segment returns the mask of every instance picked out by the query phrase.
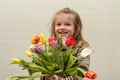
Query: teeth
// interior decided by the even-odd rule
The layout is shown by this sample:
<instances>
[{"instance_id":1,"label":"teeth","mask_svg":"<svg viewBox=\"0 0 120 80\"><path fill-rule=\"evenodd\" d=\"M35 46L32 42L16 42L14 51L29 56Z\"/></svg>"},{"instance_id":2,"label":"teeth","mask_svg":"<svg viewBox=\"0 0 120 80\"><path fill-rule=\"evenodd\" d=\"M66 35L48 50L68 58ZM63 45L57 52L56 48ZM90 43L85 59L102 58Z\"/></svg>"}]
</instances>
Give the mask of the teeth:
<instances>
[{"instance_id":1,"label":"teeth","mask_svg":"<svg viewBox=\"0 0 120 80\"><path fill-rule=\"evenodd\" d=\"M59 29L59 33L62 34L67 34L68 33L65 29L64 31L60 30Z\"/></svg>"},{"instance_id":2,"label":"teeth","mask_svg":"<svg viewBox=\"0 0 120 80\"><path fill-rule=\"evenodd\" d=\"M67 34L67 32L58 32L61 34Z\"/></svg>"}]
</instances>

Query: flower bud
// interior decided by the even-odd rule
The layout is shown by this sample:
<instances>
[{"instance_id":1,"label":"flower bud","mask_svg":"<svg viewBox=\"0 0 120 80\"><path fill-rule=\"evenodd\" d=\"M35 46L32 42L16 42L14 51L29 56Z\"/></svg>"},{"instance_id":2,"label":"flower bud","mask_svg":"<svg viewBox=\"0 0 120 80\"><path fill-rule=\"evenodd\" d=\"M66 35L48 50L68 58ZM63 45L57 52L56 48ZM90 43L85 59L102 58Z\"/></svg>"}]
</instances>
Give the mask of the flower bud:
<instances>
[{"instance_id":1,"label":"flower bud","mask_svg":"<svg viewBox=\"0 0 120 80\"><path fill-rule=\"evenodd\" d=\"M94 79L98 76L97 75L94 71L90 71L90 70L86 72L86 77L91 78L89 79Z\"/></svg>"},{"instance_id":2,"label":"flower bud","mask_svg":"<svg viewBox=\"0 0 120 80\"><path fill-rule=\"evenodd\" d=\"M13 58L12 61L12 63L17 64L21 63L20 62L20 59L18 58Z\"/></svg>"},{"instance_id":3,"label":"flower bud","mask_svg":"<svg viewBox=\"0 0 120 80\"><path fill-rule=\"evenodd\" d=\"M46 44L46 39L43 33L40 34L41 42L44 44Z\"/></svg>"},{"instance_id":4,"label":"flower bud","mask_svg":"<svg viewBox=\"0 0 120 80\"><path fill-rule=\"evenodd\" d=\"M75 41L73 37L68 37L70 38L67 38L66 42L65 42L67 46L74 46L75 45Z\"/></svg>"},{"instance_id":5,"label":"flower bud","mask_svg":"<svg viewBox=\"0 0 120 80\"><path fill-rule=\"evenodd\" d=\"M32 45L28 47L28 51L29 50L32 52L34 52L34 49L36 46L32 44Z\"/></svg>"},{"instance_id":6,"label":"flower bud","mask_svg":"<svg viewBox=\"0 0 120 80\"><path fill-rule=\"evenodd\" d=\"M85 77L81 80L92 80L87 77Z\"/></svg>"},{"instance_id":7,"label":"flower bud","mask_svg":"<svg viewBox=\"0 0 120 80\"><path fill-rule=\"evenodd\" d=\"M39 54L41 53L41 50L40 49L36 47L35 49L34 47L34 51Z\"/></svg>"},{"instance_id":8,"label":"flower bud","mask_svg":"<svg viewBox=\"0 0 120 80\"><path fill-rule=\"evenodd\" d=\"M41 50L45 50L45 45L41 43L39 43L35 46L37 47L41 49Z\"/></svg>"},{"instance_id":9,"label":"flower bud","mask_svg":"<svg viewBox=\"0 0 120 80\"><path fill-rule=\"evenodd\" d=\"M33 35L31 41L32 44L36 44L40 41L40 37L37 35Z\"/></svg>"},{"instance_id":10,"label":"flower bud","mask_svg":"<svg viewBox=\"0 0 120 80\"><path fill-rule=\"evenodd\" d=\"M49 38L48 41L49 41L49 45L54 48L58 48L58 42L56 38Z\"/></svg>"},{"instance_id":11,"label":"flower bud","mask_svg":"<svg viewBox=\"0 0 120 80\"><path fill-rule=\"evenodd\" d=\"M30 57L34 54L32 52L28 51L26 51L26 55L29 57Z\"/></svg>"}]
</instances>

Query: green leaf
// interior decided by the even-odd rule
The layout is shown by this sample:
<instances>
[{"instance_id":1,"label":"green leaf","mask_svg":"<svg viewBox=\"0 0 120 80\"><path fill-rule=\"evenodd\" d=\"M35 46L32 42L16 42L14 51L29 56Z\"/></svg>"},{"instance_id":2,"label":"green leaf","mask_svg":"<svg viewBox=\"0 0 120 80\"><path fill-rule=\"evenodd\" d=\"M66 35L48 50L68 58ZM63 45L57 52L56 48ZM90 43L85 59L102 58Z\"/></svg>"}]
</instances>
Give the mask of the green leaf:
<instances>
[{"instance_id":1,"label":"green leaf","mask_svg":"<svg viewBox=\"0 0 120 80\"><path fill-rule=\"evenodd\" d=\"M55 66L51 65L53 66L47 66L48 69L52 74L55 69Z\"/></svg>"},{"instance_id":2,"label":"green leaf","mask_svg":"<svg viewBox=\"0 0 120 80\"><path fill-rule=\"evenodd\" d=\"M62 37L60 37L58 38L58 42L59 46L58 49L61 49L62 47Z\"/></svg>"},{"instance_id":3,"label":"green leaf","mask_svg":"<svg viewBox=\"0 0 120 80\"><path fill-rule=\"evenodd\" d=\"M15 80L13 79L18 80L19 80L27 78L32 79L39 78L45 76L51 76L47 74L34 74L36 75L28 76L11 76L5 79L8 80Z\"/></svg>"},{"instance_id":4,"label":"green leaf","mask_svg":"<svg viewBox=\"0 0 120 80\"><path fill-rule=\"evenodd\" d=\"M64 64L66 68L70 55L73 54L71 50L72 48L71 47L67 49L66 53L63 53Z\"/></svg>"},{"instance_id":5,"label":"green leaf","mask_svg":"<svg viewBox=\"0 0 120 80\"><path fill-rule=\"evenodd\" d=\"M81 79L83 78L77 75L74 76L79 80L83 80Z\"/></svg>"},{"instance_id":6,"label":"green leaf","mask_svg":"<svg viewBox=\"0 0 120 80\"><path fill-rule=\"evenodd\" d=\"M76 62L77 58L71 54L70 55L68 61L68 63L66 69L66 70L73 66L74 63Z\"/></svg>"},{"instance_id":7,"label":"green leaf","mask_svg":"<svg viewBox=\"0 0 120 80\"><path fill-rule=\"evenodd\" d=\"M68 62L70 58L70 56L73 56L73 52L74 50L72 46L70 47L68 47L66 52L63 57L64 58L64 62L65 68L68 66Z\"/></svg>"},{"instance_id":8,"label":"green leaf","mask_svg":"<svg viewBox=\"0 0 120 80\"><path fill-rule=\"evenodd\" d=\"M13 78L14 77L10 76L5 79L7 80L13 80Z\"/></svg>"},{"instance_id":9,"label":"green leaf","mask_svg":"<svg viewBox=\"0 0 120 80\"><path fill-rule=\"evenodd\" d=\"M58 74L63 72L63 70L57 70L53 73Z\"/></svg>"},{"instance_id":10,"label":"green leaf","mask_svg":"<svg viewBox=\"0 0 120 80\"><path fill-rule=\"evenodd\" d=\"M85 76L86 71L79 67L77 67L78 72L83 74Z\"/></svg>"},{"instance_id":11,"label":"green leaf","mask_svg":"<svg viewBox=\"0 0 120 80\"><path fill-rule=\"evenodd\" d=\"M63 53L61 51L57 50L55 52L55 56L54 56L56 64L57 64L59 69L62 70L64 70L64 64L63 57Z\"/></svg>"},{"instance_id":12,"label":"green leaf","mask_svg":"<svg viewBox=\"0 0 120 80\"><path fill-rule=\"evenodd\" d=\"M51 64L46 60L47 59L42 56L43 55L38 56L37 54L34 54L33 57L34 61L37 62L36 65L37 63L40 64L42 66L44 65L41 63L47 64L44 66L49 65Z\"/></svg>"},{"instance_id":13,"label":"green leaf","mask_svg":"<svg viewBox=\"0 0 120 80\"><path fill-rule=\"evenodd\" d=\"M43 73L52 74L52 73L45 68L41 66L39 66L33 63L31 63L30 65L29 63L29 67L33 70L35 70L39 71Z\"/></svg>"},{"instance_id":14,"label":"green leaf","mask_svg":"<svg viewBox=\"0 0 120 80\"><path fill-rule=\"evenodd\" d=\"M20 57L21 60L19 64L20 67L22 67L22 70L29 69L29 66L27 66L31 63L29 62L28 62L25 60L21 58Z\"/></svg>"},{"instance_id":15,"label":"green leaf","mask_svg":"<svg viewBox=\"0 0 120 80\"><path fill-rule=\"evenodd\" d=\"M74 75L78 74L76 66L75 68L71 68L65 71L67 75Z\"/></svg>"}]
</instances>

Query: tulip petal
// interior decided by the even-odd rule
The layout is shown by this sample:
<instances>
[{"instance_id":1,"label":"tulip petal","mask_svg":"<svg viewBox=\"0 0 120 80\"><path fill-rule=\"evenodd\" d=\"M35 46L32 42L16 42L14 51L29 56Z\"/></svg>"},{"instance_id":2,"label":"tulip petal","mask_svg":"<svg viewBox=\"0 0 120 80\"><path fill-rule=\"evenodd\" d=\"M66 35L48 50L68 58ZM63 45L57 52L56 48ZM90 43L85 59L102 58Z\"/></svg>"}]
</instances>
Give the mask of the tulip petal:
<instances>
[{"instance_id":1,"label":"tulip petal","mask_svg":"<svg viewBox=\"0 0 120 80\"><path fill-rule=\"evenodd\" d=\"M46 44L46 39L43 33L40 34L41 42L44 44Z\"/></svg>"},{"instance_id":2,"label":"tulip petal","mask_svg":"<svg viewBox=\"0 0 120 80\"><path fill-rule=\"evenodd\" d=\"M12 63L19 64L20 63L20 59L18 58L13 58L12 61Z\"/></svg>"},{"instance_id":3,"label":"tulip petal","mask_svg":"<svg viewBox=\"0 0 120 80\"><path fill-rule=\"evenodd\" d=\"M90 78L91 79L95 79L97 76L97 74L93 71L90 70L86 72L86 77Z\"/></svg>"},{"instance_id":4,"label":"tulip petal","mask_svg":"<svg viewBox=\"0 0 120 80\"><path fill-rule=\"evenodd\" d=\"M29 52L31 51L26 51L26 55L29 57L31 57L33 53Z\"/></svg>"}]
</instances>

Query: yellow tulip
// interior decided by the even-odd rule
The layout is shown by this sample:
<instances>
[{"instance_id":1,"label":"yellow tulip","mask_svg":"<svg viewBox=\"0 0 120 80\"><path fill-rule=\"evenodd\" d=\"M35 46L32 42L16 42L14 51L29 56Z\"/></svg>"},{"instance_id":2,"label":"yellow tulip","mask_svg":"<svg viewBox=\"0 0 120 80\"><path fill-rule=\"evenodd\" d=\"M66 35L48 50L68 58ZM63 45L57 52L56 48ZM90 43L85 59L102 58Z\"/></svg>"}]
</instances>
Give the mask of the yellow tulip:
<instances>
[{"instance_id":1,"label":"yellow tulip","mask_svg":"<svg viewBox=\"0 0 120 80\"><path fill-rule=\"evenodd\" d=\"M13 58L12 61L13 63L18 64L20 63L20 58Z\"/></svg>"},{"instance_id":2,"label":"yellow tulip","mask_svg":"<svg viewBox=\"0 0 120 80\"><path fill-rule=\"evenodd\" d=\"M34 54L32 52L28 51L26 51L26 55L29 57L30 57Z\"/></svg>"},{"instance_id":3,"label":"yellow tulip","mask_svg":"<svg viewBox=\"0 0 120 80\"><path fill-rule=\"evenodd\" d=\"M43 33L41 33L40 36L41 42L44 44L46 44L46 39Z\"/></svg>"}]
</instances>

